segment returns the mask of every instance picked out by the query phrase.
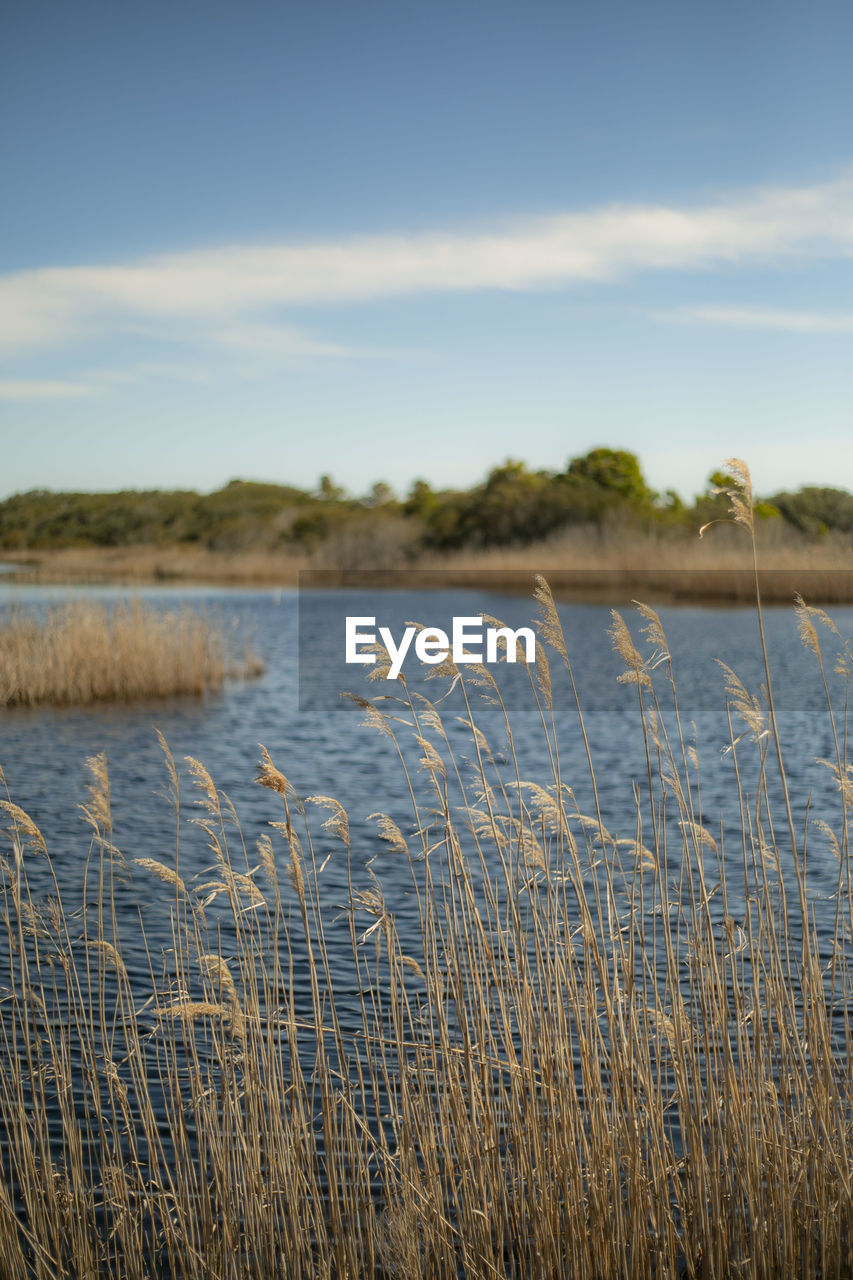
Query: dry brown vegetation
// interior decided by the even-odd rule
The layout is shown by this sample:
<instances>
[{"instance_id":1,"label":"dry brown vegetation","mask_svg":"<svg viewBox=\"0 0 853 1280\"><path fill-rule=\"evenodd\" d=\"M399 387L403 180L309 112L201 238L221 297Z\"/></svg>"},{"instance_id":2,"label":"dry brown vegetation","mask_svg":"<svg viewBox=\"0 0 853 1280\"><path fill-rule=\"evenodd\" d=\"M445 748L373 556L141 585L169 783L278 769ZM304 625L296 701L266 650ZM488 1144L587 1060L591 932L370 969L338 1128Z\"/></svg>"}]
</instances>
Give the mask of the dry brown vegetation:
<instances>
[{"instance_id":1,"label":"dry brown vegetation","mask_svg":"<svg viewBox=\"0 0 853 1280\"><path fill-rule=\"evenodd\" d=\"M837 807L801 820L791 799L769 676L763 703L729 676L731 811L738 853L702 817L697 759L684 734L667 641L657 614L641 606L649 651L639 652L618 612L611 628L647 761L629 831L609 832L601 818L594 758L588 754L592 801L582 812L560 768L559 740L564 721L587 742L581 706L554 707L544 648L529 681L551 762L550 777L524 778L507 715L508 767L498 768L476 720L477 691L500 698L487 670L463 673L470 768L456 754L437 705L405 690L391 712L358 698L367 723L395 748L410 802L409 818L372 814L387 852L368 861L353 847L348 816L334 797L300 797L264 751L258 779L276 801L270 828L248 854L231 808L201 764L189 760L213 861L201 884L187 878L181 858L130 860L116 848L104 758L96 758L86 814L94 835L85 911L33 894L30 879L48 865L46 842L32 817L5 801L13 853L2 865L6 939L2 962L0 1112L5 1183L0 1190L0 1271L11 1280L61 1276L146 1278L399 1277L403 1280L623 1280L837 1278L853 1276L853 1123L850 1091L852 902L847 708L826 700L829 759L820 763L840 786ZM171 903L171 950L129 973L116 898L131 873ZM346 869L351 973L332 972L323 870L331 843ZM838 858L830 934L819 936L809 897L805 848L816 829ZM383 884L383 857L407 866L419 928L402 934ZM820 633L832 642L848 682L852 654L823 612L798 604L802 640L824 669ZM552 661L570 663L550 590L538 584L542 637ZM752 517L743 493L733 495L735 518L748 527ZM163 743L176 811L181 779Z\"/></svg>"},{"instance_id":2,"label":"dry brown vegetation","mask_svg":"<svg viewBox=\"0 0 853 1280\"><path fill-rule=\"evenodd\" d=\"M73 602L47 609L43 620L14 609L0 624L0 706L55 704L81 704L103 700L126 701L188 694L199 695L218 689L229 675L257 674L263 667L248 651L238 658L228 653L220 630L193 610L161 611L137 602L109 607L96 602Z\"/></svg>"},{"instance_id":3,"label":"dry brown vegetation","mask_svg":"<svg viewBox=\"0 0 853 1280\"><path fill-rule=\"evenodd\" d=\"M630 600L637 597L653 600L695 599L751 601L754 597L753 551L742 527L716 527L701 539L674 531L632 533L607 527L570 529L539 545L519 549L499 548L472 553L460 552L448 557L423 557L417 568L440 575L447 585L466 582L466 575L489 575L489 583L527 581L537 573L545 576L557 597L580 599L608 598ZM846 537L831 537L818 541L808 540L772 524L756 530L764 599L791 603L796 593L827 603L853 601L853 543Z\"/></svg>"},{"instance_id":4,"label":"dry brown vegetation","mask_svg":"<svg viewBox=\"0 0 853 1280\"><path fill-rule=\"evenodd\" d=\"M0 551L0 560L20 567L15 577L28 582L57 583L73 582L94 583L148 583L180 581L235 585L295 585L300 569L307 566L307 559L282 551L216 551L197 545L145 545L109 548L93 546L55 549L24 553Z\"/></svg>"},{"instance_id":5,"label":"dry brown vegetation","mask_svg":"<svg viewBox=\"0 0 853 1280\"><path fill-rule=\"evenodd\" d=\"M356 574L371 573L389 583L415 571L421 584L450 587L488 584L497 589L528 592L535 573L544 574L558 597L581 599L611 598L745 600L753 598L752 549L742 530L719 528L702 540L678 530L640 531L593 526L574 527L546 541L522 548L501 547L444 554L424 553L409 561L396 542L331 540L309 555L260 550L227 552L192 546L88 547L26 553L0 553L7 561L21 565L21 579L34 582L196 582L240 586L296 586L301 572ZM853 602L853 543L841 534L814 541L770 521L757 531L765 600L790 602L797 591L813 601L840 603Z\"/></svg>"}]
</instances>

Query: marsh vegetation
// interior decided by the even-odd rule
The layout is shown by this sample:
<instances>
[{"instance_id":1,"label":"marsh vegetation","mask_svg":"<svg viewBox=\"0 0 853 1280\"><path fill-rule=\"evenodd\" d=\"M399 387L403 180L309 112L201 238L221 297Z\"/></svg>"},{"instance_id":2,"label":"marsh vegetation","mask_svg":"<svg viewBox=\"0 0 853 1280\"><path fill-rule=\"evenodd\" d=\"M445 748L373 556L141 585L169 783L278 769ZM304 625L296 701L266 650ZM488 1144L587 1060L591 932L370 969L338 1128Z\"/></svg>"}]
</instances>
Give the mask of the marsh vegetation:
<instances>
[{"instance_id":1,"label":"marsh vegetation","mask_svg":"<svg viewBox=\"0 0 853 1280\"><path fill-rule=\"evenodd\" d=\"M186 695L199 696L218 689L229 676L258 674L263 664L246 648L236 653L220 627L189 608L165 611L152 608L137 600L112 605L89 600L49 606L42 617L14 610L0 622L0 706L73 705L104 701L130 701Z\"/></svg>"},{"instance_id":2,"label":"marsh vegetation","mask_svg":"<svg viewBox=\"0 0 853 1280\"><path fill-rule=\"evenodd\" d=\"M0 555L13 559L35 581L189 580L236 583L295 583L300 569L375 570L418 568L441 576L442 585L451 585L464 570L636 571L687 567L736 575L752 567L741 543L717 535L711 548L696 539L698 528L726 517L726 471L713 472L701 493L687 503L674 492L657 493L648 485L636 456L622 449L599 448L569 460L563 471L535 470L509 459L468 489L436 489L423 479L415 481L404 498L379 481L362 497L351 496L325 475L315 489L235 480L214 493L177 492L63 493L40 491L15 495L0 503ZM853 496L841 489L811 486L793 493L779 492L754 503L755 531L765 568L834 570L849 564L853 535ZM703 592L703 578L694 576L695 594Z\"/></svg>"},{"instance_id":3,"label":"marsh vegetation","mask_svg":"<svg viewBox=\"0 0 853 1280\"><path fill-rule=\"evenodd\" d=\"M202 763L186 760L209 865L201 877L189 874L180 802L185 779L163 740L163 770L176 817L174 848L157 859L133 855L133 832L114 828L106 760L95 757L83 813L92 833L82 901L63 901L42 831L11 797L3 803L11 845L3 873L0 1118L5 1179L0 1197L0 1269L10 1277L370 1277L577 1280L853 1276L853 1177L850 1081L851 940L850 815L847 702L852 653L827 614L798 601L800 634L822 678L826 760L790 760L783 744L766 646L764 694L726 674L728 810L706 813L699 765L664 628L654 609L640 605L641 643L618 612L610 625L643 766L637 775L601 776L578 696L557 704L551 674L562 665L576 691L570 651L547 583L538 583L540 651L527 673L548 772L527 777L496 677L488 669L435 667L435 698L402 686L397 700L352 699L396 767L407 813L377 797L371 855L356 848L349 813L329 794L300 795L265 750L256 777L269 798L269 826L253 839ZM739 468L730 496L735 521L754 532L748 474ZM835 868L831 891L816 898L810 878L816 842L826 847ZM628 788L627 829L605 826L602 791ZM817 814L806 799L809 769L830 776L832 801ZM580 739L587 778L564 777L561 741ZM386 888L388 859L405 869L410 891L404 903ZM155 899L170 928L165 947L145 941ZM324 880L335 866L343 900L329 903ZM441 699L452 685L461 701L462 727ZM344 932L349 970L329 961ZM483 733L482 699L499 745Z\"/></svg>"}]
</instances>

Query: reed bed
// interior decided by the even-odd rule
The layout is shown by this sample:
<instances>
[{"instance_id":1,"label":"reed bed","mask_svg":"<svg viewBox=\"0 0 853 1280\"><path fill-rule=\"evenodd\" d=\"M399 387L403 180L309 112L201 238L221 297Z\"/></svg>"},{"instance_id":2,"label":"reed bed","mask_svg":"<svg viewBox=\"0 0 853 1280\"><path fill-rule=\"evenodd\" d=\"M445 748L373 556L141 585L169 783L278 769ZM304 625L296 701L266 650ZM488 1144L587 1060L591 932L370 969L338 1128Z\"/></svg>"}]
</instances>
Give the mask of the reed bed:
<instances>
[{"instance_id":1,"label":"reed bed","mask_svg":"<svg viewBox=\"0 0 853 1280\"><path fill-rule=\"evenodd\" d=\"M255 550L233 551L215 550L193 544L143 544L124 547L77 547L42 549L31 551L0 551L0 561L17 565L16 577L27 582L66 584L70 581L88 583L136 583L197 582L236 585L255 584L296 585L300 570L307 565L307 557L285 551Z\"/></svg>"},{"instance_id":2,"label":"reed bed","mask_svg":"<svg viewBox=\"0 0 853 1280\"><path fill-rule=\"evenodd\" d=\"M444 585L468 585L475 579L487 580L494 590L503 582L512 589L538 572L545 573L555 595L560 599L629 601L635 597L651 602L694 599L715 602L751 602L756 598L752 546L732 528L716 527L701 539L683 530L646 531L604 526L570 528L533 547L460 551L447 556L424 555L414 567ZM761 597L765 602L789 603L796 592L824 605L853 602L853 544L849 536L837 535L818 540L806 538L789 529L767 528L766 523L755 531L760 559Z\"/></svg>"},{"instance_id":3,"label":"reed bed","mask_svg":"<svg viewBox=\"0 0 853 1280\"><path fill-rule=\"evenodd\" d=\"M246 845L232 808L198 760L188 761L212 865L200 882L186 875L180 830L173 858L134 860L117 849L104 758L95 758L85 814L93 833L83 912L30 886L51 877L46 842L33 819L6 800L11 853L2 865L6 933L2 959L0 1118L5 1179L0 1189L0 1271L11 1280L27 1277L369 1277L576 1280L853 1276L853 1173L850 1093L851 895L846 703L836 704L827 678L828 767L840 788L834 812L803 815L791 795L769 674L763 699L728 676L730 811L713 831L702 810L697 762L683 725L666 637L653 609L640 607L648 647L637 647L620 613L612 627L646 760L631 831L610 832L603 822L593 755L585 784L561 775L560 734L587 735L580 705L554 706L547 658L572 668L549 587L538 583L542 648L529 686L551 762L549 777L525 778L491 672L433 668L461 696L467 737L462 760L441 705L403 687L401 703L355 699L368 725L396 755L410 803L409 815L377 813L369 857L354 838L349 816L331 796L301 797L264 750L257 781L270 792L271 826ZM115 900L131 878L148 901L157 889L170 912L171 945L140 963L138 919L132 962ZM805 852L817 829L838 855L829 935L818 936ZM834 642L846 682L852 657L825 614L798 604L803 640L823 669L822 639ZM383 857L407 868L417 929L401 930L383 882ZM481 693L502 725L504 764L493 755L477 721ZM330 918L324 888L330 858L347 886L343 920ZM329 958L332 929L347 935L351 966L343 980ZM172 801L180 812L181 774L163 742ZM748 477L743 473L734 516L749 526Z\"/></svg>"},{"instance_id":4,"label":"reed bed","mask_svg":"<svg viewBox=\"0 0 853 1280\"><path fill-rule=\"evenodd\" d=\"M723 528L701 541L685 530L644 531L621 527L576 526L534 545L410 555L407 548L392 542L380 554L370 538L362 552L351 537L331 541L312 555L283 551L219 551L193 546L92 547L0 553L0 559L18 564L20 580L43 583L156 582L171 581L296 586L302 574L314 571L318 580L336 570L344 575L373 572L377 581L402 581L415 570L422 585L467 586L487 578L492 588L528 592L534 573L545 571L554 593L563 598L684 599L746 601L754 598L751 549ZM774 526L759 529L764 600L789 602L795 591L822 603L853 602L853 542L841 533L817 540ZM382 526L386 539L394 532Z\"/></svg>"},{"instance_id":5,"label":"reed bed","mask_svg":"<svg viewBox=\"0 0 853 1280\"><path fill-rule=\"evenodd\" d=\"M189 694L198 696L221 687L228 675L256 674L263 665L247 651L239 659L228 654L221 632L206 619L189 609L160 611L136 601L109 608L97 602L72 602L48 609L43 620L14 610L0 624L0 706L68 705L104 701L127 701Z\"/></svg>"}]
</instances>

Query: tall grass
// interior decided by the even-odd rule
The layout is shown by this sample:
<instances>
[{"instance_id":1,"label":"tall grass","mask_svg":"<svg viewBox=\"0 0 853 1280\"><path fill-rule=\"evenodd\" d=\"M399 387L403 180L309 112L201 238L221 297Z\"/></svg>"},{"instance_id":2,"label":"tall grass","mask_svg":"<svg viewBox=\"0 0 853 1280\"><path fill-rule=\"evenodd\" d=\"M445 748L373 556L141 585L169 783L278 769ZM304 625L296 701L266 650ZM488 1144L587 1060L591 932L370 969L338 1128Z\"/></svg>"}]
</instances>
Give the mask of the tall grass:
<instances>
[{"instance_id":1,"label":"tall grass","mask_svg":"<svg viewBox=\"0 0 853 1280\"><path fill-rule=\"evenodd\" d=\"M220 687L229 674L258 672L260 662L247 653L240 658L229 655L219 629L190 609L162 612L136 601L111 608L96 602L73 602L48 609L43 621L14 610L0 625L0 706L51 704L78 704L106 700L127 701L184 694L200 695Z\"/></svg>"},{"instance_id":2,"label":"tall grass","mask_svg":"<svg viewBox=\"0 0 853 1280\"><path fill-rule=\"evenodd\" d=\"M0 1189L0 1269L4 1276L371 1277L573 1278L853 1276L853 1173L850 1096L851 895L846 706L835 707L827 679L828 766L840 788L837 812L819 815L839 862L830 936L819 938L807 884L807 826L798 826L769 679L763 701L728 675L732 810L714 831L703 816L697 760L687 741L665 634L654 610L640 606L649 651L639 651L622 616L613 614L612 640L623 659L646 763L631 831L607 830L581 706L555 707L544 647L529 686L551 762L550 777L525 779L493 675L471 667L459 680L473 773L459 757L439 705L403 688L402 705L354 700L397 757L410 805L409 818L373 813L378 839L408 869L417 930L399 928L377 856L365 865L342 806L331 796L300 797L264 750L257 779L275 802L271 826L248 851L232 808L199 761L188 761L213 864L202 884L186 879L179 823L174 859L132 861L116 849L105 761L96 758L85 813L93 831L85 910L71 914L57 890L42 902L29 883L51 863L34 820L6 800L13 851L2 867L5 917L0 1094L6 1178ZM171 947L131 966L116 903L130 875L148 898L156 886L171 911ZM333 966L323 872L330 840L346 870L350 974ZM568 716L589 753L588 804L581 810L561 770L559 744ZM543 646L575 675L548 586L537 588ZM480 693L495 701L509 747L500 768L476 720ZM823 664L817 628L829 619L799 603L803 641ZM181 778L164 742L165 764L177 813ZM734 515L749 525L747 476Z\"/></svg>"},{"instance_id":3,"label":"tall grass","mask_svg":"<svg viewBox=\"0 0 853 1280\"><path fill-rule=\"evenodd\" d=\"M359 520L357 530L347 524L333 532L309 554L283 550L219 551L193 545L64 548L2 553L2 558L19 564L22 579L41 583L186 581L237 584L295 585L305 571L370 572L392 578L417 570L422 582L440 586L468 585L487 574L493 587L503 580L507 590L527 589L533 574L546 569L554 593L589 598L595 575L603 575L625 600L651 590L657 599L666 599L680 573L680 592L691 599L751 598L751 552L742 540L722 529L701 542L686 529L637 530L620 526L572 526L537 544L414 554L410 534L403 538L396 522L384 518L375 524ZM794 591L809 592L812 599L836 603L853 601L850 535L834 534L818 539L806 537L778 521L764 522L757 532L765 581L765 598L789 602Z\"/></svg>"}]
</instances>

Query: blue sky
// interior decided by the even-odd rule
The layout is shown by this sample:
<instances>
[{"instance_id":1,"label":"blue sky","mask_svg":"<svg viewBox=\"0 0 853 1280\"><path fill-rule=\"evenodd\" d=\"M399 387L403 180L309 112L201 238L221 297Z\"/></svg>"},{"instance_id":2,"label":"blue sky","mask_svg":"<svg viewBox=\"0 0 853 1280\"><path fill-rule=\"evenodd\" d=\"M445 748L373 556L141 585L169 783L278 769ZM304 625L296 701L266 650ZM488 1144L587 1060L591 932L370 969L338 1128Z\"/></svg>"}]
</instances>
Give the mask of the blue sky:
<instances>
[{"instance_id":1,"label":"blue sky","mask_svg":"<svg viewBox=\"0 0 853 1280\"><path fill-rule=\"evenodd\" d=\"M236 476L312 486L323 471L357 494L381 477L403 491L419 475L439 485L471 484L509 455L550 469L600 443L636 450L652 485L692 495L726 455L745 457L760 492L818 482L853 488L853 53L853 8L845 3L677 3L471 2L167 4L54 3L7 12L0 59L4 196L0 209L0 495L31 488L215 487Z\"/></svg>"}]
</instances>

